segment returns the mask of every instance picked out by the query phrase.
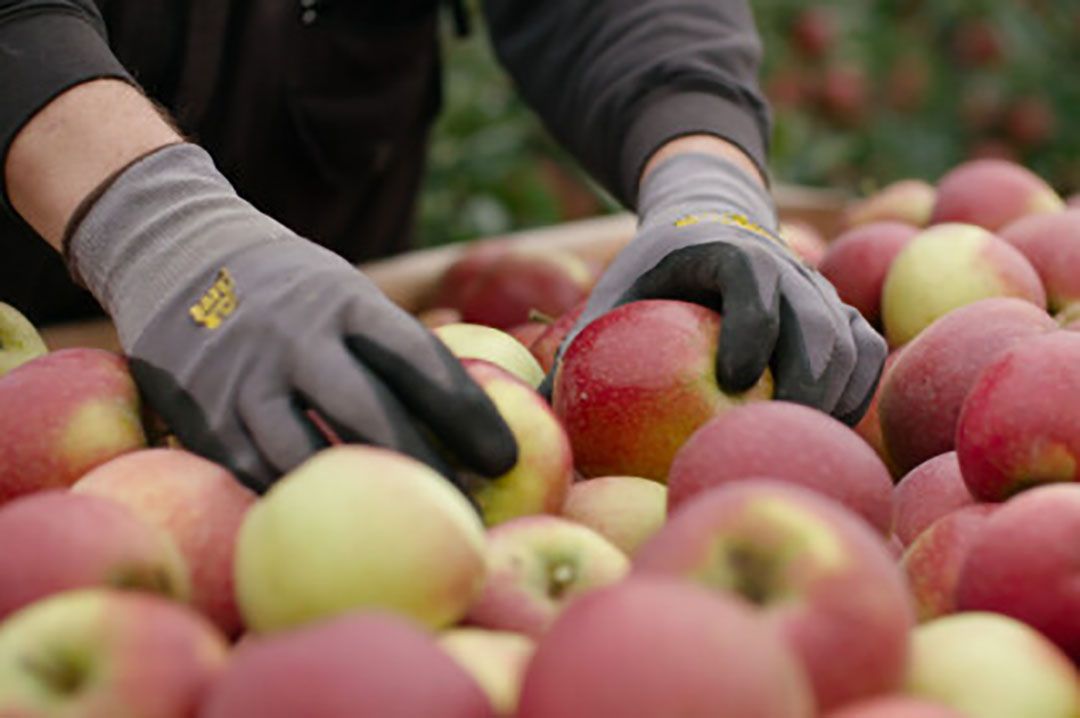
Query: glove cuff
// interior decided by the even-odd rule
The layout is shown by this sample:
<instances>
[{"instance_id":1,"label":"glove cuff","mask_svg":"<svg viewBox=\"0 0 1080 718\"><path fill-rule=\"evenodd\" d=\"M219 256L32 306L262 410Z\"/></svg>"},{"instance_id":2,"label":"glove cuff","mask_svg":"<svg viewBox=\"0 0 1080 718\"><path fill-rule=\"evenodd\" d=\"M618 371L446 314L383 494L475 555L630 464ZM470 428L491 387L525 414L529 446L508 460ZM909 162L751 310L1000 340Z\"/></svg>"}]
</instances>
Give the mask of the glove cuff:
<instances>
[{"instance_id":1,"label":"glove cuff","mask_svg":"<svg viewBox=\"0 0 1080 718\"><path fill-rule=\"evenodd\" d=\"M176 292L213 271L223 258L260 244L296 239L290 231L240 198L203 149L188 142L164 147L137 160L107 182L97 198L68 232L67 255L70 271L100 301L112 318L124 347L130 347L159 308Z\"/></svg>"},{"instance_id":2,"label":"glove cuff","mask_svg":"<svg viewBox=\"0 0 1080 718\"><path fill-rule=\"evenodd\" d=\"M705 213L736 213L774 233L778 232L779 222L774 203L768 191L736 164L722 157L708 153L688 152L674 155L658 164L643 181L639 198L639 215L642 228L663 223L673 223Z\"/></svg>"}]
</instances>

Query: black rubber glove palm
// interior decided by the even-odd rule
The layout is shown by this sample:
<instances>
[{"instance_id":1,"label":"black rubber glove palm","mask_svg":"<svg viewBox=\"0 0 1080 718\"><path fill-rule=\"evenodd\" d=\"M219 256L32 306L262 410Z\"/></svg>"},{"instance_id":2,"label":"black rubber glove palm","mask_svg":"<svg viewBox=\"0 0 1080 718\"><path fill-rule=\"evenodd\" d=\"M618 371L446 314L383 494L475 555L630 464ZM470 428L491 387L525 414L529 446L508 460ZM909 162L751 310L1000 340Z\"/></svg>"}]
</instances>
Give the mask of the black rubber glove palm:
<instances>
[{"instance_id":1,"label":"black rubber glove palm","mask_svg":"<svg viewBox=\"0 0 1080 718\"><path fill-rule=\"evenodd\" d=\"M749 388L768 366L773 369L777 398L813 406L854 425L866 411L888 350L883 339L853 308L842 303L829 282L798 259L777 236L775 212L767 193L742 171L722 158L701 154L684 154L667 159L648 176L642 189L639 233L604 273L590 297L584 313L563 344L565 348L580 329L610 309L633 300L655 298L682 299L714 308L724 314L717 363L717 379L723 388L735 392Z\"/></svg>"}]
</instances>

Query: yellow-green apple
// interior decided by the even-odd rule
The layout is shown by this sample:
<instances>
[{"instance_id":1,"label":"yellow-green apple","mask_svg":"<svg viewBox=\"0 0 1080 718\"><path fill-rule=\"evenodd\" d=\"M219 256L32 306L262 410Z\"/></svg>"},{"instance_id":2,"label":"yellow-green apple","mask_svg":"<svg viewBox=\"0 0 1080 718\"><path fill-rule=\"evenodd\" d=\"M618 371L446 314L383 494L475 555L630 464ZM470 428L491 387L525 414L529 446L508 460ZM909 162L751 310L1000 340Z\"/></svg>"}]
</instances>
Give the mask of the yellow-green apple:
<instances>
[{"instance_id":1,"label":"yellow-green apple","mask_svg":"<svg viewBox=\"0 0 1080 718\"><path fill-rule=\"evenodd\" d=\"M124 358L113 353L95 349L76 348L56 351L37 358L0 377L0 461L0 504L17 496L49 488L66 488L92 468L122 453L144 447L146 440L141 419L138 393Z\"/></svg>"},{"instance_id":2,"label":"yellow-green apple","mask_svg":"<svg viewBox=\"0 0 1080 718\"><path fill-rule=\"evenodd\" d=\"M190 596L190 583L187 566L172 539L165 533L138 518L126 507L101 497L78 495L57 489L19 498L0 508L0 619L23 607L52 594L83 587L102 586L154 592L183 602Z\"/></svg>"},{"instance_id":3,"label":"yellow-green apple","mask_svg":"<svg viewBox=\"0 0 1080 718\"><path fill-rule=\"evenodd\" d=\"M641 544L655 533L665 522L667 510L667 488L662 484L646 478L624 477L600 477L576 482L571 487L562 511L563 516L597 531L629 556L633 555Z\"/></svg>"},{"instance_id":4,"label":"yellow-green apple","mask_svg":"<svg viewBox=\"0 0 1080 718\"><path fill-rule=\"evenodd\" d=\"M811 267L818 267L826 252L827 244L820 232L811 224L797 220L787 220L780 223L779 233L790 251L798 258Z\"/></svg>"},{"instance_id":5,"label":"yellow-green apple","mask_svg":"<svg viewBox=\"0 0 1080 718\"><path fill-rule=\"evenodd\" d=\"M189 718L197 714L203 695L224 668L229 655L226 641L206 619L190 608L156 596L103 589L86 589L61 593L31 605L0 624L0 715L21 718L53 716L128 718Z\"/></svg>"},{"instance_id":6,"label":"yellow-green apple","mask_svg":"<svg viewBox=\"0 0 1080 718\"><path fill-rule=\"evenodd\" d=\"M517 718L598 718L605 715L641 718L670 718L674 716L737 716L741 718L809 718L815 715L813 700L805 675L787 647L768 625L740 602L682 581L661 577L637 577L589 593L570 604L538 646L524 678Z\"/></svg>"},{"instance_id":7,"label":"yellow-green apple","mask_svg":"<svg viewBox=\"0 0 1080 718\"><path fill-rule=\"evenodd\" d=\"M920 622L957 612L957 585L970 549L992 513L999 507L995 504L979 504L964 507L948 513L935 521L912 542L903 555L901 563L907 575Z\"/></svg>"},{"instance_id":8,"label":"yellow-green apple","mask_svg":"<svg viewBox=\"0 0 1080 718\"><path fill-rule=\"evenodd\" d=\"M941 517L953 511L975 503L974 499L963 480L956 452L951 451L932 458L919 465L902 478L894 490L894 533L905 546L910 545L920 533Z\"/></svg>"},{"instance_id":9,"label":"yellow-green apple","mask_svg":"<svg viewBox=\"0 0 1080 718\"><path fill-rule=\"evenodd\" d=\"M1080 481L1080 371L1080 334L1067 331L1055 331L1015 345L1001 353L978 375L962 406L956 429L956 448L964 480L973 496L982 501L999 501L1025 489L1047 483Z\"/></svg>"},{"instance_id":10,"label":"yellow-green apple","mask_svg":"<svg viewBox=\"0 0 1080 718\"><path fill-rule=\"evenodd\" d=\"M466 489L478 506L485 524L491 526L516 517L542 513L557 514L562 508L573 477L573 461L570 443L565 430L543 397L531 387L497 366L483 360L467 359L462 361L467 371L491 399L509 427L518 445L518 461L507 473L493 479L479 478L467 472L460 473Z\"/></svg>"},{"instance_id":11,"label":"yellow-green apple","mask_svg":"<svg viewBox=\"0 0 1080 718\"><path fill-rule=\"evenodd\" d=\"M676 451L705 421L744 402L770 399L774 390L771 375L766 372L750 390L740 394L725 394L716 381L716 361L722 318L717 312L695 304L670 300L645 300L628 303L608 312L584 328L567 347L554 379L553 406L564 424L572 444L576 468L585 476L628 475L664 481Z\"/></svg>"},{"instance_id":12,"label":"yellow-green apple","mask_svg":"<svg viewBox=\"0 0 1080 718\"><path fill-rule=\"evenodd\" d=\"M873 450L850 428L821 411L789 402L772 401L755 403L735 408L707 422L688 440L675 457L668 480L669 515L676 512L698 495L714 487L760 477L768 477L803 486L835 499L860 516L884 536L891 532L893 483L888 470Z\"/></svg>"},{"instance_id":13,"label":"yellow-green apple","mask_svg":"<svg viewBox=\"0 0 1080 718\"><path fill-rule=\"evenodd\" d=\"M567 251L548 248L536 249L513 247L507 252L496 257L463 289L459 305L464 321L506 329L528 320L532 311L555 317L563 314L586 297L594 282L593 272L583 259Z\"/></svg>"},{"instance_id":14,"label":"yellow-green apple","mask_svg":"<svg viewBox=\"0 0 1080 718\"><path fill-rule=\"evenodd\" d=\"M879 407L882 390L885 380L899 356L901 349L896 349L888 354L885 360L879 380L866 412L863 417L853 428L856 433L873 448L888 470L894 480L899 480L903 474L889 455L886 449L882 432Z\"/></svg>"},{"instance_id":15,"label":"yellow-green apple","mask_svg":"<svg viewBox=\"0 0 1080 718\"><path fill-rule=\"evenodd\" d=\"M438 637L439 644L472 676L485 692L497 716L511 718L516 712L521 685L527 665L535 649L535 642L530 638L519 633L463 627L446 630Z\"/></svg>"},{"instance_id":16,"label":"yellow-green apple","mask_svg":"<svg viewBox=\"0 0 1080 718\"><path fill-rule=\"evenodd\" d=\"M246 627L259 633L291 627L359 609L381 609L400 613L430 627L443 627L459 621L479 591L485 574L485 546L482 522L466 498L442 476L420 462L388 450L357 445L326 448L278 481L246 514L237 539L235 563L236 598Z\"/></svg>"},{"instance_id":17,"label":"yellow-green apple","mask_svg":"<svg viewBox=\"0 0 1080 718\"><path fill-rule=\"evenodd\" d=\"M994 232L1025 215L1061 211L1065 203L1050 185L1033 172L1015 162L999 159L977 159L960 164L945 174L938 182L936 199L931 216L931 224L960 222L977 225Z\"/></svg>"},{"instance_id":18,"label":"yellow-green apple","mask_svg":"<svg viewBox=\"0 0 1080 718\"><path fill-rule=\"evenodd\" d=\"M966 715L939 703L901 695L890 695L875 698L844 706L837 710L826 714L821 718L970 718Z\"/></svg>"},{"instance_id":19,"label":"yellow-green apple","mask_svg":"<svg viewBox=\"0 0 1080 718\"><path fill-rule=\"evenodd\" d=\"M1017 496L999 507L972 543L960 574L956 602L960 610L993 611L1011 616L1041 631L1075 661L1080 660L1080 596L1076 589L1080 579L1080 486L1070 485L1043 486Z\"/></svg>"},{"instance_id":20,"label":"yellow-green apple","mask_svg":"<svg viewBox=\"0 0 1080 718\"><path fill-rule=\"evenodd\" d=\"M465 323L454 323L435 328L434 333L450 350L459 359L481 359L495 364L523 381L531 387L537 387L544 378L544 371L526 346L506 332L484 325Z\"/></svg>"},{"instance_id":21,"label":"yellow-green apple","mask_svg":"<svg viewBox=\"0 0 1080 718\"><path fill-rule=\"evenodd\" d=\"M904 349L883 380L878 410L886 453L904 474L930 458L954 450L957 422L963 402L978 375L996 356L1009 347L1057 330L1057 324L1040 308L1014 297L982 300L955 310L935 321Z\"/></svg>"},{"instance_id":22,"label":"yellow-green apple","mask_svg":"<svg viewBox=\"0 0 1080 718\"><path fill-rule=\"evenodd\" d=\"M14 368L48 352L46 345L32 323L11 305L0 302L0 377Z\"/></svg>"},{"instance_id":23,"label":"yellow-green apple","mask_svg":"<svg viewBox=\"0 0 1080 718\"><path fill-rule=\"evenodd\" d=\"M912 225L895 221L883 221L864 224L846 231L837 237L829 246L818 269L833 285L842 301L856 308L868 322L880 328L880 310L882 290L887 272L896 256L920 230Z\"/></svg>"},{"instance_id":24,"label":"yellow-green apple","mask_svg":"<svg viewBox=\"0 0 1080 718\"><path fill-rule=\"evenodd\" d=\"M548 327L546 331L537 338L529 348L531 352L540 364L545 373L550 372L554 367L556 355L560 346L585 309L586 301L583 300L553 321Z\"/></svg>"},{"instance_id":25,"label":"yellow-green apple","mask_svg":"<svg viewBox=\"0 0 1080 718\"><path fill-rule=\"evenodd\" d=\"M1030 302L1041 309L1046 309L1046 295L1035 269L1018 250L989 231L971 224L949 223L931 226L912 238L894 259L886 276L881 299L882 322L888 342L894 347L908 343L933 322L951 311L982 299L994 297L1016 297Z\"/></svg>"},{"instance_id":26,"label":"yellow-green apple","mask_svg":"<svg viewBox=\"0 0 1080 718\"><path fill-rule=\"evenodd\" d=\"M236 650L227 669L210 690L198 715L202 718L295 718L300 715L321 718L401 717L410 718L493 718L492 709L480 686L436 642L435 638L404 617L374 612L357 612L344 616L250 641Z\"/></svg>"},{"instance_id":27,"label":"yellow-green apple","mask_svg":"<svg viewBox=\"0 0 1080 718\"><path fill-rule=\"evenodd\" d=\"M869 196L850 205L844 212L844 223L848 228L883 221L895 221L919 227L928 225L936 198L936 189L926 181L914 179L904 179L885 186Z\"/></svg>"},{"instance_id":28,"label":"yellow-green apple","mask_svg":"<svg viewBox=\"0 0 1080 718\"><path fill-rule=\"evenodd\" d=\"M236 537L245 514L256 498L255 494L240 484L229 471L214 463L181 449L153 448L128 453L110 461L89 472L72 487L72 491L107 498L125 505L139 517L163 530L171 536L186 561L191 577L193 606L211 619L226 636L233 637L239 633L242 626L235 600L233 572Z\"/></svg>"},{"instance_id":29,"label":"yellow-green apple","mask_svg":"<svg viewBox=\"0 0 1080 718\"><path fill-rule=\"evenodd\" d=\"M1080 303L1080 209L1072 209L1056 213L1026 216L1004 227L1000 232L1000 236L1019 250L1035 268L1046 290L1048 310L1052 313L1064 312L1071 305Z\"/></svg>"},{"instance_id":30,"label":"yellow-green apple","mask_svg":"<svg viewBox=\"0 0 1080 718\"><path fill-rule=\"evenodd\" d=\"M488 566L483 588L469 609L466 619L470 625L497 630L513 631L537 638L542 636L567 603L584 593L620 580L629 572L629 558L602 535L584 526L557 516L522 516L488 530Z\"/></svg>"},{"instance_id":31,"label":"yellow-green apple","mask_svg":"<svg viewBox=\"0 0 1080 718\"><path fill-rule=\"evenodd\" d=\"M969 718L1018 718L1022 717L1057 718L1073 718L1080 713L1080 678L1067 657L1045 638L1029 626L1003 615L984 612L964 612L936 619L921 625L912 634L912 656L906 681L906 693L950 706Z\"/></svg>"},{"instance_id":32,"label":"yellow-green apple","mask_svg":"<svg viewBox=\"0 0 1080 718\"><path fill-rule=\"evenodd\" d=\"M668 575L693 580L724 595L741 598L783 635L804 666L813 687L819 710L831 709L849 702L899 688L908 658L908 635L914 623L914 612L903 575L882 538L869 524L834 500L809 489L768 478L736 482L704 492L670 515L667 524L639 550L633 560L633 575Z\"/></svg>"}]
</instances>

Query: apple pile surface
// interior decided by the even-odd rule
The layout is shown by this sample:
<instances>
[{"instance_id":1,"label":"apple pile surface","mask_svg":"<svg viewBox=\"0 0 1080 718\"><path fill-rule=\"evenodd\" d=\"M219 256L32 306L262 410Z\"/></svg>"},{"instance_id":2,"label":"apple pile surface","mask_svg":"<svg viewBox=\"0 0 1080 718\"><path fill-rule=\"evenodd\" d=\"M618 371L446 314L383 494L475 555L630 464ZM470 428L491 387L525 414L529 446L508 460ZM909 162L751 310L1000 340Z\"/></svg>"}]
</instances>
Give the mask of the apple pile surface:
<instances>
[{"instance_id":1,"label":"apple pile surface","mask_svg":"<svg viewBox=\"0 0 1080 718\"><path fill-rule=\"evenodd\" d=\"M846 228L823 247L796 221L784 226L788 245L894 343L866 417L854 428L812 408L774 399L771 373L743 394L727 393L715 379L723 315L693 303L656 299L622 305L564 342L583 308L595 269L577 257L547 259L490 242L468 249L438 283L437 301L420 317L460 360L506 421L519 445L517 465L490 481L458 468L457 486L425 464L386 449L332 442L258 496L152 424L121 356L93 349L47 351L28 322L0 306L0 712L0 716L424 718L1078 718L1080 709L1080 334L1069 327L1080 315L1080 217L1021 166L981 162L955 168L937 184L902 182L851 205Z\"/></svg>"}]
</instances>

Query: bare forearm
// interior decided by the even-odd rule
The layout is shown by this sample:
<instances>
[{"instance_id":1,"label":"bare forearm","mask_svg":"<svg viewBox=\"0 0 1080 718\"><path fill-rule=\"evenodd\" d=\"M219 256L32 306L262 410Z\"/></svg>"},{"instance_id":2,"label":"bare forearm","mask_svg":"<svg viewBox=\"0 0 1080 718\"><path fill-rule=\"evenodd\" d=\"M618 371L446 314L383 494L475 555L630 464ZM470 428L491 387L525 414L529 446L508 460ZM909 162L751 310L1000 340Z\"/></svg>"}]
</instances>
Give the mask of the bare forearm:
<instances>
[{"instance_id":1,"label":"bare forearm","mask_svg":"<svg viewBox=\"0 0 1080 718\"><path fill-rule=\"evenodd\" d=\"M180 137L141 93L125 82L105 79L84 83L64 92L34 116L15 137L4 167L6 185L13 208L50 244L58 249L67 223L82 200L108 177L138 157L159 147L180 141Z\"/></svg>"}]
</instances>

